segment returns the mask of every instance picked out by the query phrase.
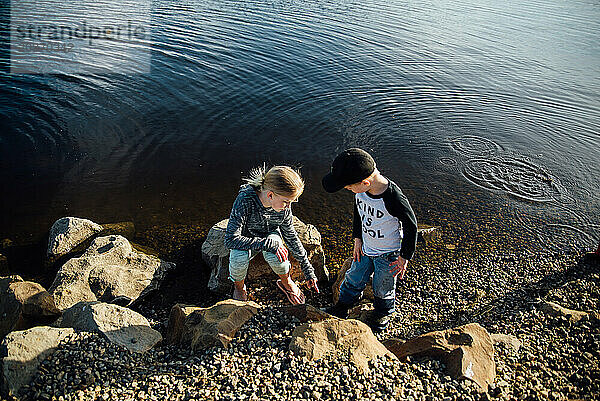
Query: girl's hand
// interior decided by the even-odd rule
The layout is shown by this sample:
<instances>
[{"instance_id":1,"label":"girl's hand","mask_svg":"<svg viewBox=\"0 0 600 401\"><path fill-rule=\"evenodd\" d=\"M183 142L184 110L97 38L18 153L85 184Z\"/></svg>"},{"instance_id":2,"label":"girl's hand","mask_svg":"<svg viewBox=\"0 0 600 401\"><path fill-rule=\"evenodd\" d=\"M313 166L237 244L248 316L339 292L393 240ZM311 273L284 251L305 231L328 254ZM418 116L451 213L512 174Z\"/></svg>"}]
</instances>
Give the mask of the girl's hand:
<instances>
[{"instance_id":1,"label":"girl's hand","mask_svg":"<svg viewBox=\"0 0 600 401\"><path fill-rule=\"evenodd\" d=\"M363 251L362 250L362 239L358 238L354 239L353 259L353 260L359 262L362 255L364 255Z\"/></svg>"},{"instance_id":2,"label":"girl's hand","mask_svg":"<svg viewBox=\"0 0 600 401\"><path fill-rule=\"evenodd\" d=\"M284 262L288 260L288 251L286 247L282 245L280 245L276 252L276 256L278 257L279 261L283 263Z\"/></svg>"},{"instance_id":3,"label":"girl's hand","mask_svg":"<svg viewBox=\"0 0 600 401\"><path fill-rule=\"evenodd\" d=\"M390 269L390 273L392 273L396 277L399 273L400 274L399 278L402 279L404 276L407 267L408 261L401 256L398 256L398 259L390 264L390 266L394 266Z\"/></svg>"},{"instance_id":4,"label":"girl's hand","mask_svg":"<svg viewBox=\"0 0 600 401\"><path fill-rule=\"evenodd\" d=\"M308 288L313 289L316 293L320 293L319 289L317 285L317 279L310 279L312 280L308 280L307 283Z\"/></svg>"}]
</instances>

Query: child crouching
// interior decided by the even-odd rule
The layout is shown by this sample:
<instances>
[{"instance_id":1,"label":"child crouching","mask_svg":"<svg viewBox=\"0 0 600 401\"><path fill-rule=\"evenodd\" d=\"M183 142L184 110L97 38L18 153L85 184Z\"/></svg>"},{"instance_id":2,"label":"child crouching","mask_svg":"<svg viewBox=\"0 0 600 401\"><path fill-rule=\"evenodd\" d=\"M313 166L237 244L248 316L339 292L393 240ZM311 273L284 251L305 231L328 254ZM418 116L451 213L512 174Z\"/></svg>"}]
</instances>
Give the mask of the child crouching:
<instances>
[{"instance_id":1,"label":"child crouching","mask_svg":"<svg viewBox=\"0 0 600 401\"><path fill-rule=\"evenodd\" d=\"M247 291L244 283L250 260L261 250L265 260L279 277L277 285L292 304L302 304L306 301L304 295L298 286L289 276L291 265L288 259L288 247L295 259L299 261L304 276L308 281L308 286L318 292L317 279L312 266L293 226L291 204L297 200L304 190L304 183L298 172L287 166L275 166L266 171L266 167L254 169L246 180L247 184L241 186L231 212L225 235L225 246L230 249L229 267L230 277L234 284L233 299L247 301Z\"/></svg>"}]
</instances>

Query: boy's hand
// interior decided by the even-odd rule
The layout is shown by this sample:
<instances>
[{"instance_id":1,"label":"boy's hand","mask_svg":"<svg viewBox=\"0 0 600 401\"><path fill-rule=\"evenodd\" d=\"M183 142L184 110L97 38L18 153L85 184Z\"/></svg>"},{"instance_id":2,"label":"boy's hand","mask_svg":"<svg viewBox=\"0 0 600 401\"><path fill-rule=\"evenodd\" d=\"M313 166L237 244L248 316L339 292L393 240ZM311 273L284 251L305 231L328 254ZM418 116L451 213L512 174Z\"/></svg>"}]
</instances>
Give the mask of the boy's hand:
<instances>
[{"instance_id":1,"label":"boy's hand","mask_svg":"<svg viewBox=\"0 0 600 401\"><path fill-rule=\"evenodd\" d=\"M394 277L400 274L399 278L402 279L404 276L407 267L408 261L408 260L403 258L402 256L398 256L398 259L390 264L390 266L394 266L390 269L390 271L394 276Z\"/></svg>"},{"instance_id":2,"label":"boy's hand","mask_svg":"<svg viewBox=\"0 0 600 401\"><path fill-rule=\"evenodd\" d=\"M354 238L353 260L359 262L362 255L364 255L362 249L362 240L359 238Z\"/></svg>"},{"instance_id":3,"label":"boy's hand","mask_svg":"<svg viewBox=\"0 0 600 401\"><path fill-rule=\"evenodd\" d=\"M313 289L316 293L320 293L319 289L317 285L317 279L310 279L312 280L308 280L307 283L308 288Z\"/></svg>"},{"instance_id":4,"label":"boy's hand","mask_svg":"<svg viewBox=\"0 0 600 401\"><path fill-rule=\"evenodd\" d=\"M276 255L281 263L288 260L288 251L286 247L281 245L280 245L276 252Z\"/></svg>"}]
</instances>

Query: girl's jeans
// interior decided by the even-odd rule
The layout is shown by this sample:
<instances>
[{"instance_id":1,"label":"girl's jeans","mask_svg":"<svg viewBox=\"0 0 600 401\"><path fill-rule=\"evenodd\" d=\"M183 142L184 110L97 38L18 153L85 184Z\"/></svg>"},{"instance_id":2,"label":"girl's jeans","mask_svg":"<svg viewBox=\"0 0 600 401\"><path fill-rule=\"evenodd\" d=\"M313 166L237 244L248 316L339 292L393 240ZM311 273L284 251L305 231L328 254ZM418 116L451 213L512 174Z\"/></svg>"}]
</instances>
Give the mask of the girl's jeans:
<instances>
[{"instance_id":1,"label":"girl's jeans","mask_svg":"<svg viewBox=\"0 0 600 401\"><path fill-rule=\"evenodd\" d=\"M390 263L398 258L400 251L395 251L377 256L371 256L361 255L360 262L353 261L351 266L347 271L343 282L340 287L339 302L348 305L352 305L359 300L372 275L373 279L372 285L375 298L374 303L375 313L381 316L385 316L391 314L395 311L395 297L396 277L390 271L391 268Z\"/></svg>"},{"instance_id":2,"label":"girl's jeans","mask_svg":"<svg viewBox=\"0 0 600 401\"><path fill-rule=\"evenodd\" d=\"M244 280L246 277L250 260L260 251L256 250L242 250L230 249L229 266L230 279L234 282ZM261 251L265 260L276 274L281 275L286 274L289 272L291 265L288 259L281 263L275 253L265 251ZM280 236L276 234L271 234L268 236L283 244L283 242Z\"/></svg>"}]
</instances>

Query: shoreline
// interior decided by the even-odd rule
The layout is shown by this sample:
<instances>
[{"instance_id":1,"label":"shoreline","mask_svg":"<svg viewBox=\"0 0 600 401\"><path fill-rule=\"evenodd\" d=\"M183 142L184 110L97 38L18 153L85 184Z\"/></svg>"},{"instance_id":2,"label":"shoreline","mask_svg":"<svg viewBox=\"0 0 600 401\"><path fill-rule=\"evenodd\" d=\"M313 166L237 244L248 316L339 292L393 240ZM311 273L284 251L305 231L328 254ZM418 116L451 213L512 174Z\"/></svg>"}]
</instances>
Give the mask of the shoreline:
<instances>
[{"instance_id":1,"label":"shoreline","mask_svg":"<svg viewBox=\"0 0 600 401\"><path fill-rule=\"evenodd\" d=\"M407 339L434 330L448 329L467 323L479 323L490 332L516 336L523 343L521 351L516 352L501 345L496 348L497 377L493 387L483 396L471 383L449 379L441 362L426 358L411 360L408 364L377 360L368 376L356 371L342 360L305 361L289 353L290 331L299 323L272 308L288 304L285 298L276 288L273 280L262 279L250 288L250 298L268 308L242 326L230 350L212 349L196 354L184 349L162 344L140 356L124 351L96 334L77 334L73 344L61 346L58 355L43 363L49 374L40 374L23 399L41 399L48 385L65 400L150 399L169 396L173 399L278 399L304 398L309 399L363 398L372 395L372 399L457 400L502 399L598 399L600 378L599 357L600 322L592 321L573 324L564 319L547 316L539 309L540 299L553 300L570 309L593 310L600 302L600 280L597 264L584 260L582 251L559 252L528 247L516 241L501 249L503 233L493 243L478 243L476 234L471 241L455 242L459 236L451 229L442 226L440 237L428 243L420 242L405 279L397 286L397 311L389 328L376 336L381 340L394 337ZM165 335L170 308L177 302L206 307L225 297L205 291L210 272L205 269L200 252L207 230L202 227L181 225L140 231L133 239L141 245L156 248L163 259L177 263L177 268L168 274L161 287L133 308L149 320L151 327ZM351 230L339 224L319 227L332 279L339 269L333 254L342 262L350 252L350 242L343 239ZM332 292L324 288L320 296L305 290L308 305L323 306L330 302ZM95 378L77 382L76 373L83 363ZM251 337L259 335L258 344L248 345ZM327 375L316 380L315 371ZM123 359L129 367L123 371ZM231 386L237 376L238 385Z\"/></svg>"}]
</instances>

